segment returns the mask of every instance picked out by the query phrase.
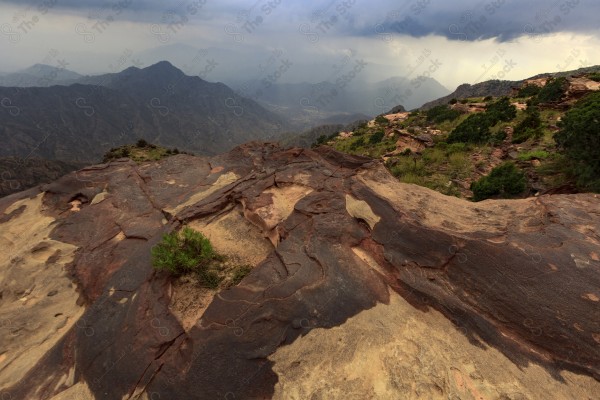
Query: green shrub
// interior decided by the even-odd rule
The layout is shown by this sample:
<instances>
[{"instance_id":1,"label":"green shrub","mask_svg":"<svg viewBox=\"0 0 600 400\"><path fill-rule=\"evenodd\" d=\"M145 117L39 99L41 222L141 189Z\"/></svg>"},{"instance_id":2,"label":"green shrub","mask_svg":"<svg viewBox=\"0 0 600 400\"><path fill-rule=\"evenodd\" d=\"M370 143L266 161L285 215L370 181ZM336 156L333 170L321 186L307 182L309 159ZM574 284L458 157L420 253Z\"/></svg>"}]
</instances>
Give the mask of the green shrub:
<instances>
[{"instance_id":1,"label":"green shrub","mask_svg":"<svg viewBox=\"0 0 600 400\"><path fill-rule=\"evenodd\" d=\"M379 124L386 125L389 123L388 119L381 115L375 118L375 122Z\"/></svg>"},{"instance_id":2,"label":"green shrub","mask_svg":"<svg viewBox=\"0 0 600 400\"><path fill-rule=\"evenodd\" d=\"M165 270L175 275L180 275L188 273L196 273L207 286L215 288L220 283L221 279L219 275L214 269L215 261L222 261L224 258L215 252L209 240L202 234L188 227L184 227L180 232L175 231L164 235L161 242L154 246L151 251L152 261L153 267L157 270Z\"/></svg>"},{"instance_id":3,"label":"green shrub","mask_svg":"<svg viewBox=\"0 0 600 400\"><path fill-rule=\"evenodd\" d=\"M589 75L588 74L588 78L597 82L600 82L600 72L596 72Z\"/></svg>"},{"instance_id":4,"label":"green shrub","mask_svg":"<svg viewBox=\"0 0 600 400\"><path fill-rule=\"evenodd\" d=\"M459 142L470 143L484 143L491 140L498 141L499 138L491 136L490 128L500 122L506 122L510 121L516 117L516 107L512 105L507 97L505 97L489 105L484 113L472 114L454 129L450 134L448 138L448 143L455 143Z\"/></svg>"},{"instance_id":5,"label":"green shrub","mask_svg":"<svg viewBox=\"0 0 600 400\"><path fill-rule=\"evenodd\" d=\"M541 90L541 87L537 85L533 84L528 84L524 86L519 90L517 97L523 98L530 97L538 95Z\"/></svg>"},{"instance_id":6,"label":"green shrub","mask_svg":"<svg viewBox=\"0 0 600 400\"><path fill-rule=\"evenodd\" d=\"M365 141L363 137L360 137L353 142L352 142L350 146L350 150L356 150L361 147L365 145Z\"/></svg>"},{"instance_id":7,"label":"green shrub","mask_svg":"<svg viewBox=\"0 0 600 400\"><path fill-rule=\"evenodd\" d=\"M512 143L516 144L520 144L525 142L531 139L538 139L544 134L540 129L524 128L514 132L512 139Z\"/></svg>"},{"instance_id":8,"label":"green shrub","mask_svg":"<svg viewBox=\"0 0 600 400\"><path fill-rule=\"evenodd\" d=\"M471 184L471 189L474 195L473 201L479 201L493 197L512 197L521 193L526 189L526 179L524 173L517 168L514 163L507 162L493 169L490 174Z\"/></svg>"},{"instance_id":9,"label":"green shrub","mask_svg":"<svg viewBox=\"0 0 600 400\"><path fill-rule=\"evenodd\" d=\"M485 102L489 102L493 100L493 97L491 96L487 96L482 100Z\"/></svg>"},{"instance_id":10,"label":"green shrub","mask_svg":"<svg viewBox=\"0 0 600 400\"><path fill-rule=\"evenodd\" d=\"M320 135L312 145L313 148L318 146L323 145L337 137L339 133L338 134L337 132L329 135Z\"/></svg>"},{"instance_id":11,"label":"green shrub","mask_svg":"<svg viewBox=\"0 0 600 400\"><path fill-rule=\"evenodd\" d=\"M485 113L488 117L492 126L499 122L508 122L512 120L516 117L517 113L516 107L510 103L510 99L508 97L504 97L499 100L495 102L488 105Z\"/></svg>"},{"instance_id":12,"label":"green shrub","mask_svg":"<svg viewBox=\"0 0 600 400\"><path fill-rule=\"evenodd\" d=\"M468 143L482 143L488 141L491 134L489 130L490 124L489 118L483 113L471 115L457 126L450 134L448 138L448 143L455 143L459 142Z\"/></svg>"},{"instance_id":13,"label":"green shrub","mask_svg":"<svg viewBox=\"0 0 600 400\"><path fill-rule=\"evenodd\" d=\"M382 141L385 135L386 134L382 131L376 131L369 139L369 143L372 144L376 144Z\"/></svg>"},{"instance_id":14,"label":"green shrub","mask_svg":"<svg viewBox=\"0 0 600 400\"><path fill-rule=\"evenodd\" d=\"M144 148L148 146L148 142L147 141L143 139L139 139L136 144L136 147L140 148Z\"/></svg>"},{"instance_id":15,"label":"green shrub","mask_svg":"<svg viewBox=\"0 0 600 400\"><path fill-rule=\"evenodd\" d=\"M447 103L451 105L458 103L457 102L459 101L455 98L453 98Z\"/></svg>"},{"instance_id":16,"label":"green shrub","mask_svg":"<svg viewBox=\"0 0 600 400\"><path fill-rule=\"evenodd\" d=\"M451 109L446 105L441 105L433 108L427 111L426 116L428 122L437 124L441 123L445 121L453 121L458 118L461 114L459 111Z\"/></svg>"},{"instance_id":17,"label":"green shrub","mask_svg":"<svg viewBox=\"0 0 600 400\"><path fill-rule=\"evenodd\" d=\"M526 118L522 121L515 127L513 135L512 142L518 144L526 141L531 138L538 138L542 136L541 125L541 119L539 111L536 106L530 106L526 111Z\"/></svg>"},{"instance_id":18,"label":"green shrub","mask_svg":"<svg viewBox=\"0 0 600 400\"><path fill-rule=\"evenodd\" d=\"M567 79L563 77L558 78L549 79L545 86L541 89L536 98L536 103L546 103L557 102L561 100L565 92L568 85Z\"/></svg>"},{"instance_id":19,"label":"green shrub","mask_svg":"<svg viewBox=\"0 0 600 400\"><path fill-rule=\"evenodd\" d=\"M600 191L600 92L595 92L585 97L566 113L559 123L560 131L553 136L560 148L564 149L565 154L572 163L573 175L578 179L578 185L593 191Z\"/></svg>"}]
</instances>

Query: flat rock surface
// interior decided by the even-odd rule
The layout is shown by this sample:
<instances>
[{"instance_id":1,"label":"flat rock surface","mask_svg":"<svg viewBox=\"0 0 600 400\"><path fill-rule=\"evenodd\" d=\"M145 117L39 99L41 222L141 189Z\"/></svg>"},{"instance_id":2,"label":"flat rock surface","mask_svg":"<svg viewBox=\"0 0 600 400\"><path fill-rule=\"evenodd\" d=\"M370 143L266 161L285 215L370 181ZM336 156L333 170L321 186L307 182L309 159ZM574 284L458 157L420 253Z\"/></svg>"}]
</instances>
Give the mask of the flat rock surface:
<instances>
[{"instance_id":1,"label":"flat rock surface","mask_svg":"<svg viewBox=\"0 0 600 400\"><path fill-rule=\"evenodd\" d=\"M539 398L594 399L600 390L600 199L592 194L542 196L524 200L471 203L396 181L378 161L341 154L325 147L314 150L284 149L269 143L249 143L217 157L175 156L142 166L124 160L82 169L47 185L0 199L0 239L9 252L0 259L0 399L333 399L535 399ZM150 250L165 234L185 224L208 235L218 249L254 268L238 285L219 292L203 289L191 280L175 280L151 267Z\"/></svg>"}]
</instances>

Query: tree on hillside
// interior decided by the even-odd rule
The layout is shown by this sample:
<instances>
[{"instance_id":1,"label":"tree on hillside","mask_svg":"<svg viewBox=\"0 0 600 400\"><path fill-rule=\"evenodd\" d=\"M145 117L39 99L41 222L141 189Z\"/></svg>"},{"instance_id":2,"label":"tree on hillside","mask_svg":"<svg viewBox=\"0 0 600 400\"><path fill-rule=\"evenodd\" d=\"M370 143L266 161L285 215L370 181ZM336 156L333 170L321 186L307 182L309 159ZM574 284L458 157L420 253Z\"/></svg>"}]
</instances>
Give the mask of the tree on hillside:
<instances>
[{"instance_id":1,"label":"tree on hillside","mask_svg":"<svg viewBox=\"0 0 600 400\"><path fill-rule=\"evenodd\" d=\"M536 99L536 103L546 103L559 102L562 98L568 86L568 82L566 78L561 77L559 78L550 79L537 95Z\"/></svg>"},{"instance_id":2,"label":"tree on hillside","mask_svg":"<svg viewBox=\"0 0 600 400\"><path fill-rule=\"evenodd\" d=\"M427 111L426 115L427 117L427 121L431 123L441 123L445 121L452 121L458 118L461 114L459 111L451 109L446 105L441 105L433 108Z\"/></svg>"},{"instance_id":3,"label":"tree on hillside","mask_svg":"<svg viewBox=\"0 0 600 400\"><path fill-rule=\"evenodd\" d=\"M459 142L472 143L484 143L493 139L489 128L491 128L499 122L506 122L510 121L516 117L516 110L515 106L511 104L508 98L504 97L496 102L488 105L485 112L471 115L450 133L447 143L455 143Z\"/></svg>"},{"instance_id":4,"label":"tree on hillside","mask_svg":"<svg viewBox=\"0 0 600 400\"><path fill-rule=\"evenodd\" d=\"M595 92L580 100L572 109L568 111L559 124L561 130L554 136L558 146L564 149L567 156L573 163L573 173L577 177L579 185L594 191L600 192L600 92Z\"/></svg>"}]
</instances>

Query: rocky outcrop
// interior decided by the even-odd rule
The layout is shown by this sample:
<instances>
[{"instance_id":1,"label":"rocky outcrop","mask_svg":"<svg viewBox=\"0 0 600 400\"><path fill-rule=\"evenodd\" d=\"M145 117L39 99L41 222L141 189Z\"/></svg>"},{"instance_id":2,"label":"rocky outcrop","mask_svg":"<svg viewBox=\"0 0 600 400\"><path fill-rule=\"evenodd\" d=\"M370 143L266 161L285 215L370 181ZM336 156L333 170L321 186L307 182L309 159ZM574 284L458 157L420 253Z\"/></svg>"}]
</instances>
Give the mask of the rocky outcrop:
<instances>
[{"instance_id":1,"label":"rocky outcrop","mask_svg":"<svg viewBox=\"0 0 600 400\"><path fill-rule=\"evenodd\" d=\"M600 391L600 250L600 201L594 194L543 196L523 200L470 203L396 181L378 161L341 154L323 146L315 150L283 149L273 144L253 143L213 158L179 155L144 165L121 161L82 169L48 185L0 199L0 233L5 254L0 261L0 392L3 399L214 399L276 398L280 399L383 398L461 398L465 399L592 398ZM239 256L254 269L239 285L214 294L197 287L200 297L181 308L195 288L152 270L149 250L164 234L185 224L206 233L219 251Z\"/></svg>"}]
</instances>

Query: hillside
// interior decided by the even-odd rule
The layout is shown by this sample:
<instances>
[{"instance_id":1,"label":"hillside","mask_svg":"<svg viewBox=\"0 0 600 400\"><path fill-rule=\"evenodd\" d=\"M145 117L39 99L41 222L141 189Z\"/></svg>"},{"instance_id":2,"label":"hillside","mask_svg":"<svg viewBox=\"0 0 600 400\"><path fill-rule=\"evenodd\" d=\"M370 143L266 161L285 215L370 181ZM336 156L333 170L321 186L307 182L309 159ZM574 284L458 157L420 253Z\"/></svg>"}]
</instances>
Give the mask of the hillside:
<instances>
[{"instance_id":1,"label":"hillside","mask_svg":"<svg viewBox=\"0 0 600 400\"><path fill-rule=\"evenodd\" d=\"M0 157L0 197L25 190L40 184L51 182L59 178L68 173L86 166L84 164L68 163L59 161L30 158L26 159L11 157Z\"/></svg>"},{"instance_id":2,"label":"hillside","mask_svg":"<svg viewBox=\"0 0 600 400\"><path fill-rule=\"evenodd\" d=\"M548 75L528 79L506 91L508 86L490 82L478 86L474 92L472 87L464 86L466 93L486 94L486 97L453 98L447 103L413 112L397 112L385 114L354 129L346 129L314 144L327 143L339 151L381 159L393 175L403 182L421 185L448 195L479 200L491 197L522 197L535 196L545 193L565 193L600 189L600 173L594 163L595 155L584 156L586 149L577 150L582 156L568 154L556 137L565 137L562 127L566 116L581 115L589 129L590 141L584 148L595 149L600 130L595 120L583 111L585 101L594 102L600 87L598 72L589 72L583 75L566 77ZM494 186L493 181L500 182L502 172L507 174L505 185L515 185L511 188ZM503 97L490 96L490 87L495 91L501 89Z\"/></svg>"},{"instance_id":3,"label":"hillside","mask_svg":"<svg viewBox=\"0 0 600 400\"><path fill-rule=\"evenodd\" d=\"M408 398L591 399L600 391L599 257L600 209L596 194L561 195L475 204L397 181L379 162L321 147L315 150L283 149L271 143L251 143L215 157L176 155L140 164L124 159L83 169L47 185L0 199L0 322L0 394L6 399L173 399ZM191 274L179 276L152 268L156 246L170 242L163 235L183 228L204 234L223 258L247 268L223 288L201 283Z\"/></svg>"},{"instance_id":4,"label":"hillside","mask_svg":"<svg viewBox=\"0 0 600 400\"><path fill-rule=\"evenodd\" d=\"M521 86L528 81L542 78L555 77L569 77L578 76L595 72L600 71L600 66L592 66L569 71L564 71L553 73L545 73L534 76L524 80L514 81L490 80L475 84L461 84L455 91L448 95L426 103L419 109L425 111L437 106L448 104L453 99L464 99L490 96L495 97L507 96L513 93L513 89Z\"/></svg>"},{"instance_id":5,"label":"hillside","mask_svg":"<svg viewBox=\"0 0 600 400\"><path fill-rule=\"evenodd\" d=\"M269 112L253 101L239 97L224 84L207 82L197 77L188 77L166 61L143 69L132 67L119 73L85 78L86 84L32 88L0 88L0 98L8 99L0 110L0 139L4 143L0 150L0 156L35 157L65 161L91 163L98 162L107 150L143 138L156 144L202 154L215 154L251 140L272 138L285 131L286 123L279 117Z\"/></svg>"}]
</instances>

